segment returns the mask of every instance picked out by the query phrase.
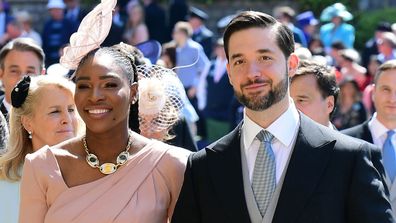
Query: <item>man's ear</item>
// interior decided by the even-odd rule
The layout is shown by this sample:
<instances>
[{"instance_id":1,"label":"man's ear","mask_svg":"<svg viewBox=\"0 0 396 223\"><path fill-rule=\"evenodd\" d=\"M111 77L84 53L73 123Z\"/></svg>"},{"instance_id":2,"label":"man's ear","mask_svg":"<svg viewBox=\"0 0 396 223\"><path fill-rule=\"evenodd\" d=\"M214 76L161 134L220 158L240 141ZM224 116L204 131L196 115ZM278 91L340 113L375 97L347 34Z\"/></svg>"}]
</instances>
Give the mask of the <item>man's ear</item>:
<instances>
[{"instance_id":1,"label":"man's ear","mask_svg":"<svg viewBox=\"0 0 396 223\"><path fill-rule=\"evenodd\" d=\"M334 96L331 95L329 96L324 100L326 100L327 112L330 116L330 114L334 109L335 105L334 100Z\"/></svg>"},{"instance_id":2,"label":"man's ear","mask_svg":"<svg viewBox=\"0 0 396 223\"><path fill-rule=\"evenodd\" d=\"M4 71L1 67L0 69L0 80L2 80L3 79Z\"/></svg>"},{"instance_id":3,"label":"man's ear","mask_svg":"<svg viewBox=\"0 0 396 223\"><path fill-rule=\"evenodd\" d=\"M289 78L293 77L295 74L299 64L299 59L297 55L293 53L289 56L288 61L288 74Z\"/></svg>"},{"instance_id":4,"label":"man's ear","mask_svg":"<svg viewBox=\"0 0 396 223\"><path fill-rule=\"evenodd\" d=\"M41 71L41 75L45 75L46 73L46 68L43 68Z\"/></svg>"}]
</instances>

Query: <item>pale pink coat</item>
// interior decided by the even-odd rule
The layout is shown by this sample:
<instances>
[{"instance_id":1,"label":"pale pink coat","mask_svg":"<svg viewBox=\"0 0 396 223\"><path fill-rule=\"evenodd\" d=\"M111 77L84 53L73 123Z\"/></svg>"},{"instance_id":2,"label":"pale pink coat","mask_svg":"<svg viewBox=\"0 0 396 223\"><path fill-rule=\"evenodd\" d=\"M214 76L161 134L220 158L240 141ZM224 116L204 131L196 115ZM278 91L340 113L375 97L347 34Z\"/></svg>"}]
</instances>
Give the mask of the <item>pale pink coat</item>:
<instances>
[{"instance_id":1,"label":"pale pink coat","mask_svg":"<svg viewBox=\"0 0 396 223\"><path fill-rule=\"evenodd\" d=\"M153 140L148 145L132 156L130 160L115 173L92 182L69 188L64 181L56 159L48 146L26 157L21 185L20 223L69 223L73 222L90 223L162 223L169 222L181 188L188 155L188 151Z\"/></svg>"}]
</instances>

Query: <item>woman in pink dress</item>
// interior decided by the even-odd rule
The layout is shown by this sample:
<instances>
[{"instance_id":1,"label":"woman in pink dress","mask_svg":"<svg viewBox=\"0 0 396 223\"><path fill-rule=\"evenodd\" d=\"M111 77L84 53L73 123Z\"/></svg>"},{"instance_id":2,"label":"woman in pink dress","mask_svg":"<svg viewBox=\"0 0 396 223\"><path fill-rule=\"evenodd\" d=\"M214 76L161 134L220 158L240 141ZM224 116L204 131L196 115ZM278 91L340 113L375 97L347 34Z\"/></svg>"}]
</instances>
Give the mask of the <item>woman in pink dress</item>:
<instances>
[{"instance_id":1,"label":"woman in pink dress","mask_svg":"<svg viewBox=\"0 0 396 223\"><path fill-rule=\"evenodd\" d=\"M137 82L137 68L133 57L124 44L120 44L110 47L98 48L110 30L112 11L116 5L116 0L103 0L82 21L77 33L73 34L61 60L61 64L70 69L75 69L76 90L74 100L78 111L86 126L86 135L74 138L52 147L45 147L26 157L21 181L21 202L19 219L21 223L65 223L73 222L118 223L163 223L170 221L181 187L189 151L165 144L159 141L149 139L129 130L128 124L130 105L138 106L138 101ZM166 110L173 103L166 103L171 100L158 91L152 91L140 104L144 102L155 116Z\"/></svg>"},{"instance_id":2,"label":"woman in pink dress","mask_svg":"<svg viewBox=\"0 0 396 223\"><path fill-rule=\"evenodd\" d=\"M20 222L38 223L47 222L90 222L101 223L118 222L155 223L168 222L170 218L181 187L186 163L189 152L183 149L171 146L155 140L150 140L138 134L128 130L128 116L130 104L136 103L137 99L136 68L132 56L119 45L92 50L83 57L76 70L75 78L76 82L75 102L78 111L86 126L86 136L78 137L53 147L46 147L26 157L21 187L21 201Z\"/></svg>"}]
</instances>

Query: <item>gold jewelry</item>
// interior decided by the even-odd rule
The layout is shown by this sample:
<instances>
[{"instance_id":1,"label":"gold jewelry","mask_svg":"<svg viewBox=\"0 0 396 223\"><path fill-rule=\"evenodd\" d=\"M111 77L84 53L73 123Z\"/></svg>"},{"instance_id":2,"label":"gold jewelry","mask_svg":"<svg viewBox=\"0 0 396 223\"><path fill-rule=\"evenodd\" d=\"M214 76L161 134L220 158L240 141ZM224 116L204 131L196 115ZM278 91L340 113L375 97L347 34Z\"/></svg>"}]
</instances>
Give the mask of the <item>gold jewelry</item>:
<instances>
[{"instance_id":1,"label":"gold jewelry","mask_svg":"<svg viewBox=\"0 0 396 223\"><path fill-rule=\"evenodd\" d=\"M108 175L113 173L117 171L118 167L124 165L127 161L130 155L129 152L128 152L132 144L132 137L129 135L128 143L124 151L121 152L117 157L117 162L116 164L112 163L103 163L101 166L99 160L95 154L89 152L86 140L86 136L85 135L82 139L85 150L86 154L87 152L86 159L87 163L93 168L99 168L99 171L103 174Z\"/></svg>"}]
</instances>

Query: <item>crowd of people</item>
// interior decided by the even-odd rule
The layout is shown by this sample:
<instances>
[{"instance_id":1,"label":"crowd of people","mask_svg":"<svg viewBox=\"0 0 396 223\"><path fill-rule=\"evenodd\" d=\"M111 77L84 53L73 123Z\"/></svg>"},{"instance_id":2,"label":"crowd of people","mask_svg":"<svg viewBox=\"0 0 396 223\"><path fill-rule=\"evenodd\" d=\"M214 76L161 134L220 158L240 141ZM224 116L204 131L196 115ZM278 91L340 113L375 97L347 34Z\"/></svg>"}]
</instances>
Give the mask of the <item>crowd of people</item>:
<instances>
[{"instance_id":1,"label":"crowd of people","mask_svg":"<svg viewBox=\"0 0 396 223\"><path fill-rule=\"evenodd\" d=\"M218 21L217 34L204 25L210 15L195 7L191 7L184 1L171 1L168 13L156 0L130 1L103 0L91 10L80 7L80 0L48 0L49 18L40 34L33 29L31 16L27 11L11 12L12 5L0 0L0 213L0 222L177 222L395 222L396 210L396 135L396 32L388 21L381 21L363 50L354 50L355 28L349 23L354 17L342 3L336 3L325 8L318 19L309 11L299 13L287 6L275 7L271 15L254 11L237 12Z\"/></svg>"}]
</instances>

